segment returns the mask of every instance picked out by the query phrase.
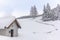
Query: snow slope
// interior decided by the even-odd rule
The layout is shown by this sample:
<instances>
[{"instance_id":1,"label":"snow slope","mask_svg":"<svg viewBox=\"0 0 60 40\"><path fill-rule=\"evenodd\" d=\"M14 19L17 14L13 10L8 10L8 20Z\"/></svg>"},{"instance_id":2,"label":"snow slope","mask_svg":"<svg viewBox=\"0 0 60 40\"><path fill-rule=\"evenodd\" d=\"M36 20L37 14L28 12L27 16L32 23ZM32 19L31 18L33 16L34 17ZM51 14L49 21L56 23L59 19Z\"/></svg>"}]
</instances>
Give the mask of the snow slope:
<instances>
[{"instance_id":1,"label":"snow slope","mask_svg":"<svg viewBox=\"0 0 60 40\"><path fill-rule=\"evenodd\" d=\"M21 33L23 36L23 38L21 39L26 40L48 40L49 38L50 33L51 34L50 30L51 31L56 29L52 26L50 25L41 24L36 22L31 19L22 19L24 20L19 20L22 27L21 32L23 33Z\"/></svg>"},{"instance_id":2,"label":"snow slope","mask_svg":"<svg viewBox=\"0 0 60 40\"><path fill-rule=\"evenodd\" d=\"M18 31L19 35L18 37L12 37L0 36L0 40L60 40L60 27L56 27L51 25L47 25L43 23L51 24L54 24L57 26L60 24L55 24L56 23L60 22L60 21L56 21L55 23L48 22L40 23L36 22L36 20L30 19L18 19L18 21L20 24L22 28L23 29L19 29Z\"/></svg>"}]
</instances>

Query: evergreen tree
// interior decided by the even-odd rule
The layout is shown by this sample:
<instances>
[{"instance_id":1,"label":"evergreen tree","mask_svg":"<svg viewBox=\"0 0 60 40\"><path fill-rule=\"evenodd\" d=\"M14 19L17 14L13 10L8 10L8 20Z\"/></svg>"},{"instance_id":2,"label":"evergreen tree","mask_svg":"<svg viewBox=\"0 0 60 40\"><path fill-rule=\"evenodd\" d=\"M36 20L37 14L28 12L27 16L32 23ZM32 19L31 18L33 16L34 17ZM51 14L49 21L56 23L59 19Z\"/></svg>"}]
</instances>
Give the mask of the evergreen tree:
<instances>
[{"instance_id":1,"label":"evergreen tree","mask_svg":"<svg viewBox=\"0 0 60 40\"><path fill-rule=\"evenodd\" d=\"M31 6L30 16L34 17L37 16L38 12L37 14L37 11L35 4L32 8Z\"/></svg>"},{"instance_id":2,"label":"evergreen tree","mask_svg":"<svg viewBox=\"0 0 60 40\"><path fill-rule=\"evenodd\" d=\"M31 7L30 16L33 16L33 7Z\"/></svg>"},{"instance_id":3,"label":"evergreen tree","mask_svg":"<svg viewBox=\"0 0 60 40\"><path fill-rule=\"evenodd\" d=\"M49 4L48 2L46 8L44 4L44 7L43 12L44 10L42 17L43 15L42 20L46 21L49 20L50 20L51 14L50 16L51 12L50 13L51 10Z\"/></svg>"},{"instance_id":4,"label":"evergreen tree","mask_svg":"<svg viewBox=\"0 0 60 40\"><path fill-rule=\"evenodd\" d=\"M50 11L51 9L49 3L47 3L47 11Z\"/></svg>"},{"instance_id":5,"label":"evergreen tree","mask_svg":"<svg viewBox=\"0 0 60 40\"><path fill-rule=\"evenodd\" d=\"M33 12L34 16L37 16L37 10L35 5L34 4Z\"/></svg>"}]
</instances>

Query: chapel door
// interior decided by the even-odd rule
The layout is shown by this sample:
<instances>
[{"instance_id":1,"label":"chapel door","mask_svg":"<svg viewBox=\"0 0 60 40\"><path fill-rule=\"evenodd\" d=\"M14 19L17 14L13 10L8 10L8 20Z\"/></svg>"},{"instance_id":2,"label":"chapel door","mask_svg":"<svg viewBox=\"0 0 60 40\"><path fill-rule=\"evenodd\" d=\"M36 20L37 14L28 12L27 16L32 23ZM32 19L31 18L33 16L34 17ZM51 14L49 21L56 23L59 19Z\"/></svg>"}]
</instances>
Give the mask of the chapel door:
<instances>
[{"instance_id":1,"label":"chapel door","mask_svg":"<svg viewBox=\"0 0 60 40\"><path fill-rule=\"evenodd\" d=\"M13 37L13 33L14 33L12 28L11 31L11 37Z\"/></svg>"}]
</instances>

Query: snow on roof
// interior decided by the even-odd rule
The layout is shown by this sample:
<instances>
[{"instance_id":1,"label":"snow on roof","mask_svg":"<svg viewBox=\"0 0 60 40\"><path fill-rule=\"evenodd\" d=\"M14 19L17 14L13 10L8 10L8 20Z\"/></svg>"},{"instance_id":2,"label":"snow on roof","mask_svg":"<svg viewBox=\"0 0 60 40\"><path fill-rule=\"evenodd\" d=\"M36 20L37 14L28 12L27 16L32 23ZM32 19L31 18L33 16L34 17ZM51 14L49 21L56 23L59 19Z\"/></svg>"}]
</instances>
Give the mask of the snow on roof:
<instances>
[{"instance_id":1,"label":"snow on roof","mask_svg":"<svg viewBox=\"0 0 60 40\"><path fill-rule=\"evenodd\" d=\"M4 29L4 27L8 27L15 19L15 17L13 16L10 16L6 17L0 18L0 29Z\"/></svg>"}]
</instances>

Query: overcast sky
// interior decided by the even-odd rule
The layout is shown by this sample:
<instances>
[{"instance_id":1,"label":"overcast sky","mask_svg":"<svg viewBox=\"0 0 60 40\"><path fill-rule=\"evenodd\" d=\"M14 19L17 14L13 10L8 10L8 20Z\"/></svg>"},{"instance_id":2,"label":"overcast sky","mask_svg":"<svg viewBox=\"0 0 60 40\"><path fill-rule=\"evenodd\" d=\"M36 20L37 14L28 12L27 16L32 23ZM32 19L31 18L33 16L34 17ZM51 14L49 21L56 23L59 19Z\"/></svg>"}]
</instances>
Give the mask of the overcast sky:
<instances>
[{"instance_id":1,"label":"overcast sky","mask_svg":"<svg viewBox=\"0 0 60 40\"><path fill-rule=\"evenodd\" d=\"M60 4L60 0L0 0L0 17L11 15L18 17L20 16L29 15L30 10L31 6L36 5L37 9L39 14L41 14L43 10L43 6L47 4L48 2L50 4L51 8L53 8L57 6L57 4Z\"/></svg>"}]
</instances>

